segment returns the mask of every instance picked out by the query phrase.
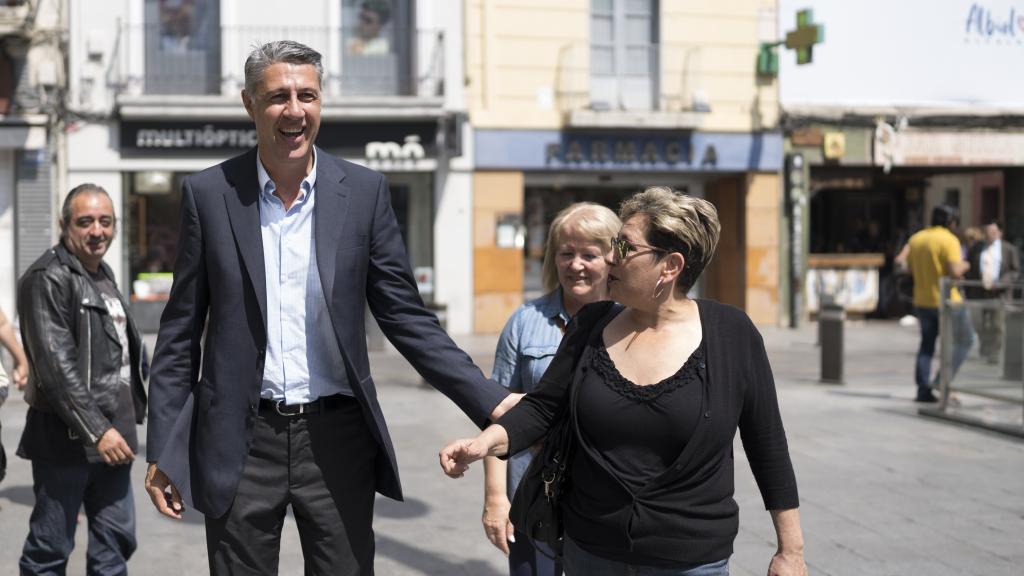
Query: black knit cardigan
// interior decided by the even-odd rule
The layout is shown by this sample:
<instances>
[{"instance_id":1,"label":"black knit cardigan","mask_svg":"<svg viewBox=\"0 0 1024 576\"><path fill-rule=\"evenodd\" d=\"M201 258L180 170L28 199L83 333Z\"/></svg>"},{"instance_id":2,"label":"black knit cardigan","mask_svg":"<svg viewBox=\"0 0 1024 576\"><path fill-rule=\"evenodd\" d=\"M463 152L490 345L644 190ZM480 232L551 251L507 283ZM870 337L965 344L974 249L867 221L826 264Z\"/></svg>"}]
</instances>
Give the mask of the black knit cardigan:
<instances>
[{"instance_id":1,"label":"black knit cardigan","mask_svg":"<svg viewBox=\"0 0 1024 576\"><path fill-rule=\"evenodd\" d=\"M699 421L676 463L635 493L616 480L598 452L583 438L575 421L576 395L593 347L601 343L603 327L623 308L608 302L589 304L576 315L539 386L497 422L509 433L509 454L517 453L540 441L567 401L570 405L580 446L572 463L569 494L564 506L566 534L587 551L606 558L642 564L661 565L713 562L729 557L738 528L738 507L734 499L734 471L733 442L737 429L767 510L791 509L799 506L796 482L778 406L774 380L761 335L743 311L703 298L697 301L706 342L706 375Z\"/></svg>"}]
</instances>

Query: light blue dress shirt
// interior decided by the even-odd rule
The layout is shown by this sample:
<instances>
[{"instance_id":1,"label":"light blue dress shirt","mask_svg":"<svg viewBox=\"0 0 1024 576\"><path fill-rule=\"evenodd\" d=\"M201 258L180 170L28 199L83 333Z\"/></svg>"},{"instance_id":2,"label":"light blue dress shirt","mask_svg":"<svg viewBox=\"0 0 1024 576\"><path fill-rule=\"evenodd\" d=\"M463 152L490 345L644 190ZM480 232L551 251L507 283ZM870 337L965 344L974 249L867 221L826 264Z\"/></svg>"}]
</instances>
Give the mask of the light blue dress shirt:
<instances>
[{"instance_id":1,"label":"light blue dress shirt","mask_svg":"<svg viewBox=\"0 0 1024 576\"><path fill-rule=\"evenodd\" d=\"M562 292L559 288L520 307L507 322L499 338L497 345L492 379L514 392L532 392L537 386L552 360L563 337L561 325L569 324L570 318L562 303ZM533 450L527 450L509 458L507 469L507 490L510 501L533 456Z\"/></svg>"},{"instance_id":2,"label":"light blue dress shirt","mask_svg":"<svg viewBox=\"0 0 1024 576\"><path fill-rule=\"evenodd\" d=\"M309 175L302 181L300 192L292 206L286 211L283 203L274 193L276 188L257 153L258 182L261 188L260 201L260 221L264 256L267 303L267 347L261 393L261 397L284 401L288 405L309 402L323 396L338 394L352 395L338 344L333 332L316 261L314 225L316 158L314 151L314 165Z\"/></svg>"}]
</instances>

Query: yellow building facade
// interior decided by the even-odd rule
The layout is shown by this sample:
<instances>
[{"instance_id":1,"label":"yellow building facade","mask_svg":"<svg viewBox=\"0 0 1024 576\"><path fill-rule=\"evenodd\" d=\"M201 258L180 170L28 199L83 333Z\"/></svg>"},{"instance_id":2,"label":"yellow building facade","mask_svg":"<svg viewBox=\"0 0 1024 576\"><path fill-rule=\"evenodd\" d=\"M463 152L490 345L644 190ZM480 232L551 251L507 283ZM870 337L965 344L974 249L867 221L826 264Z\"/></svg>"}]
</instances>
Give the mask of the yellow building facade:
<instances>
[{"instance_id":1,"label":"yellow building facade","mask_svg":"<svg viewBox=\"0 0 1024 576\"><path fill-rule=\"evenodd\" d=\"M718 253L696 290L699 294L744 308L757 323L776 323L779 319L782 136L778 129L778 87L775 79L757 76L755 66L759 43L776 40L776 0L465 0L465 44L466 102L472 127L474 246L474 329L479 332L497 332L524 297L540 295L539 273L547 225L558 210L575 201L594 201L616 209L623 199L650 185L667 185L711 200L719 209L724 231Z\"/></svg>"}]
</instances>

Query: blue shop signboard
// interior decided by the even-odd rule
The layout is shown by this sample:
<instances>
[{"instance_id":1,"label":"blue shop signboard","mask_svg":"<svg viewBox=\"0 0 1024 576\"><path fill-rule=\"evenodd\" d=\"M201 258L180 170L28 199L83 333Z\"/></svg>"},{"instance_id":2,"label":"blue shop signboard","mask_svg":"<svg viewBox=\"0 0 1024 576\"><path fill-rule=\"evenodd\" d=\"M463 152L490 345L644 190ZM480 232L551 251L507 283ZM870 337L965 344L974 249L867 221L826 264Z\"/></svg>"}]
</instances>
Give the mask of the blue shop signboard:
<instances>
[{"instance_id":1,"label":"blue shop signboard","mask_svg":"<svg viewBox=\"0 0 1024 576\"><path fill-rule=\"evenodd\" d=\"M602 171L706 172L775 171L781 169L783 157L783 138L779 132L736 133L682 132L586 132L529 130L475 130L475 163L477 169L508 169L538 171Z\"/></svg>"}]
</instances>

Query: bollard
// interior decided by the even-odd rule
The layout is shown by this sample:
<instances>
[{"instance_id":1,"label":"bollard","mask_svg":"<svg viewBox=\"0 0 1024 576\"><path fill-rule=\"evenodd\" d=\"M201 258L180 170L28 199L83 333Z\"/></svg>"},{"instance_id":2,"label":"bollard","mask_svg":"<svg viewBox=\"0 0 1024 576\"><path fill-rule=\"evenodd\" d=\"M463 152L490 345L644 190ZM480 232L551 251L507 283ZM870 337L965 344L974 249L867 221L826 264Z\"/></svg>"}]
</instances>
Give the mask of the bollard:
<instances>
[{"instance_id":1,"label":"bollard","mask_svg":"<svg viewBox=\"0 0 1024 576\"><path fill-rule=\"evenodd\" d=\"M1024 312L1016 307L1011 307L1001 302L1003 307L1002 354L1002 376L1003 380L1018 381L1024 376L1024 332Z\"/></svg>"},{"instance_id":2,"label":"bollard","mask_svg":"<svg viewBox=\"0 0 1024 576\"><path fill-rule=\"evenodd\" d=\"M823 303L819 311L818 319L821 356L821 369L820 382L830 384L843 384L843 367L844 347L843 336L845 316L845 311L842 305L834 303Z\"/></svg>"}]
</instances>

